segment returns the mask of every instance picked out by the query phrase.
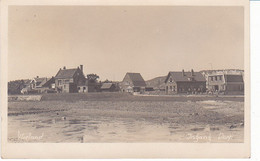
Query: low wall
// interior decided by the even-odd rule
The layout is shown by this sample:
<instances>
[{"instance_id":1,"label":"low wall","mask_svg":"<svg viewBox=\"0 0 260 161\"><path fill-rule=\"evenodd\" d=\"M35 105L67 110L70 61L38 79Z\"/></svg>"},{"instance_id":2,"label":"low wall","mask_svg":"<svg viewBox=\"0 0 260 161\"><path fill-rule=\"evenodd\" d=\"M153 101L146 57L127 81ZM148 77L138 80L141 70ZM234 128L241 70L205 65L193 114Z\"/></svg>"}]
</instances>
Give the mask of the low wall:
<instances>
[{"instance_id":1,"label":"low wall","mask_svg":"<svg viewBox=\"0 0 260 161\"><path fill-rule=\"evenodd\" d=\"M8 96L8 101L40 101L42 97L42 95L17 95L13 96Z\"/></svg>"}]
</instances>

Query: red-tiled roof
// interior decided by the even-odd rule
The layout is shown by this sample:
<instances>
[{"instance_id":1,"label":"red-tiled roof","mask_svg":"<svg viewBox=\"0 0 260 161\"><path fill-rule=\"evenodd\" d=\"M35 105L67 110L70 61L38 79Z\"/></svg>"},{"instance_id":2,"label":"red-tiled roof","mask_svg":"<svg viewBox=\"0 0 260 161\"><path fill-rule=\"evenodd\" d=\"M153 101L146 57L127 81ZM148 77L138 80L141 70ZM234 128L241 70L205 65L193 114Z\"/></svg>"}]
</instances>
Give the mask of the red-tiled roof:
<instances>
[{"instance_id":1,"label":"red-tiled roof","mask_svg":"<svg viewBox=\"0 0 260 161\"><path fill-rule=\"evenodd\" d=\"M55 77L56 78L73 78L74 75L77 70L77 68L73 68L75 69L63 69L59 70Z\"/></svg>"},{"instance_id":2,"label":"red-tiled roof","mask_svg":"<svg viewBox=\"0 0 260 161\"><path fill-rule=\"evenodd\" d=\"M133 85L139 87L146 86L146 84L140 73L127 73L127 76L128 74L133 83Z\"/></svg>"},{"instance_id":3,"label":"red-tiled roof","mask_svg":"<svg viewBox=\"0 0 260 161\"><path fill-rule=\"evenodd\" d=\"M168 76L166 78L165 82L167 81L170 75L171 75L174 81L177 82L190 82L190 78L193 78L194 81L201 81L206 82L206 80L200 72L193 72L193 76L191 73L192 72L184 72L184 74L183 76L183 72L169 72Z\"/></svg>"}]
</instances>

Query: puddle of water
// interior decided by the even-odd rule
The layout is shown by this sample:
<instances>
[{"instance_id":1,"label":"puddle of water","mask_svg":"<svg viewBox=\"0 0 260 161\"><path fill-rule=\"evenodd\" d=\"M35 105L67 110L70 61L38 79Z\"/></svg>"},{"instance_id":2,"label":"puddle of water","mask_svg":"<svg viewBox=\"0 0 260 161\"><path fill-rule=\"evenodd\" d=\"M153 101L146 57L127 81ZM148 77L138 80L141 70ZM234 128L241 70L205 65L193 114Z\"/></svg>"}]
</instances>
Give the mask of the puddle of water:
<instances>
[{"instance_id":1,"label":"puddle of water","mask_svg":"<svg viewBox=\"0 0 260 161\"><path fill-rule=\"evenodd\" d=\"M222 105L231 105L232 103L223 103L216 101L202 101L191 104L177 103L169 102L171 103L164 102L148 105L155 108L146 113L142 102L141 104L139 113L132 111L125 113L126 109L122 109L124 104L116 111L110 106L106 108L112 108L108 110L87 109L87 106L91 106L93 103L89 104L85 102L80 102L86 104L79 109L72 108L61 112L42 113L30 115L12 116L8 117L8 137L10 142L195 142L197 137L198 142L208 142L207 137L211 136L211 142L243 142L243 127L238 126L231 129L229 127L232 125L206 125L206 121L198 123L196 122L191 123L187 122L182 122L180 118L191 118L190 113L194 113L193 118L201 117L200 112L195 110L200 108L219 109L226 107ZM26 136L30 135L35 136L45 135L39 140L26 140L19 138L19 134ZM234 114L232 110L226 108L222 110L225 115L222 116L229 116L226 114ZM158 104L165 106L164 112L160 112L159 108L156 108ZM232 139L227 141L225 138L230 135L232 135ZM117 111L121 116L112 117ZM127 110L134 108L130 102L130 106ZM133 106L137 106L139 105L135 102ZM240 106L244 105L241 103L236 103ZM188 104L191 108L187 108ZM175 111L180 114L174 113ZM228 112L223 110L229 110ZM100 113L105 115L99 115ZM131 114L131 117L127 116ZM66 119L61 118L66 117ZM199 114L195 115L198 112Z\"/></svg>"}]
</instances>

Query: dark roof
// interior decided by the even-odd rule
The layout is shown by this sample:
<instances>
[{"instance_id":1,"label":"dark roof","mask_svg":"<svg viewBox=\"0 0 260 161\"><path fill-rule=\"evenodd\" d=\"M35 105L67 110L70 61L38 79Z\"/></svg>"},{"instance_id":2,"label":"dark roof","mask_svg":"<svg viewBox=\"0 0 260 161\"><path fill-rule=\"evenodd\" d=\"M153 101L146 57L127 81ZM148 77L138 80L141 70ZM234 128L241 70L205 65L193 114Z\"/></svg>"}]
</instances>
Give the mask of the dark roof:
<instances>
[{"instance_id":1,"label":"dark roof","mask_svg":"<svg viewBox=\"0 0 260 161\"><path fill-rule=\"evenodd\" d=\"M53 83L55 82L54 77L50 78L47 78L47 81L42 84L42 87L47 87Z\"/></svg>"},{"instance_id":2,"label":"dark roof","mask_svg":"<svg viewBox=\"0 0 260 161\"><path fill-rule=\"evenodd\" d=\"M193 81L201 81L206 82L206 80L203 75L199 72L193 72L193 77L191 74L191 72L184 72L184 74L183 76L183 72L169 72L168 76L166 77L165 82L167 81L170 75L172 76L174 81L177 82L187 82L191 81L188 79L192 77L195 80Z\"/></svg>"},{"instance_id":3,"label":"dark roof","mask_svg":"<svg viewBox=\"0 0 260 161\"><path fill-rule=\"evenodd\" d=\"M103 83L101 87L101 89L110 89L112 87L113 83Z\"/></svg>"},{"instance_id":4,"label":"dark roof","mask_svg":"<svg viewBox=\"0 0 260 161\"><path fill-rule=\"evenodd\" d=\"M74 75L78 69L76 68L72 69L60 69L56 75L55 78L73 78Z\"/></svg>"},{"instance_id":5,"label":"dark roof","mask_svg":"<svg viewBox=\"0 0 260 161\"><path fill-rule=\"evenodd\" d=\"M225 77L226 82L243 82L243 79L242 75L230 75L226 74Z\"/></svg>"},{"instance_id":6,"label":"dark roof","mask_svg":"<svg viewBox=\"0 0 260 161\"><path fill-rule=\"evenodd\" d=\"M41 86L47 81L47 77L43 77L41 78L34 78L36 82L36 86Z\"/></svg>"},{"instance_id":7,"label":"dark roof","mask_svg":"<svg viewBox=\"0 0 260 161\"><path fill-rule=\"evenodd\" d=\"M131 79L134 86L138 86L138 87L142 86L146 86L146 84L140 73L127 73L128 76L129 74L130 79Z\"/></svg>"}]
</instances>

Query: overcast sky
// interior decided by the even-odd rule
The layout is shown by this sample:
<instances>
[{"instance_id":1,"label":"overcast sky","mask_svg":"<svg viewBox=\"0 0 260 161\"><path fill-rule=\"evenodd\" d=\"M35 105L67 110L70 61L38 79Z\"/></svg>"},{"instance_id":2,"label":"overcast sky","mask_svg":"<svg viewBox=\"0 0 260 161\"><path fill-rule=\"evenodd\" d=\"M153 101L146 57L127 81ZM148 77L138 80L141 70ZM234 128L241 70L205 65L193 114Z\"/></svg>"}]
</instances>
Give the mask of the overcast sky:
<instances>
[{"instance_id":1,"label":"overcast sky","mask_svg":"<svg viewBox=\"0 0 260 161\"><path fill-rule=\"evenodd\" d=\"M243 32L243 7L237 7L158 7L125 7L119 6L103 7L87 6L83 7L61 6L57 7L45 6L32 7L28 6L13 6L9 8L9 18L8 37L9 41L8 56L8 80L32 78L36 76L45 77L55 76L59 69L65 66L68 68L75 68L81 64L84 65L84 74L94 73L98 74L102 80L122 80L126 72L137 72L141 73L145 80L164 75L171 71L192 70L197 71L211 69L244 69L243 41L244 37Z\"/></svg>"}]
</instances>

